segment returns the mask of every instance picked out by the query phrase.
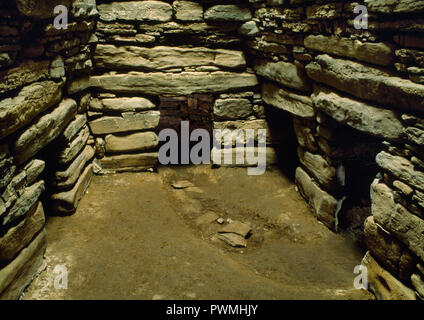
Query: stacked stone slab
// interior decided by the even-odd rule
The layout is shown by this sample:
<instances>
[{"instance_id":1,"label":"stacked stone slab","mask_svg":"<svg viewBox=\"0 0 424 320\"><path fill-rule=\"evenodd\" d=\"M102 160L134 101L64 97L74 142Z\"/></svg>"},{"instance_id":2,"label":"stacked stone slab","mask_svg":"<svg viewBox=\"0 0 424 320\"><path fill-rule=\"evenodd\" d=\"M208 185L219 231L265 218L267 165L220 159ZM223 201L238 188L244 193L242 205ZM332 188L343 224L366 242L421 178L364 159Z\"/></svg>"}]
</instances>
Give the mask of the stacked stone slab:
<instances>
[{"instance_id":1,"label":"stacked stone slab","mask_svg":"<svg viewBox=\"0 0 424 320\"><path fill-rule=\"evenodd\" d=\"M91 88L95 97L90 104L88 116L90 128L96 140L96 161L100 172L143 170L154 168L158 161L157 151L159 142L157 134L160 117L159 105L165 96L183 100L201 94L212 95L212 116L216 127L247 127L246 121L251 121L255 128L266 128L266 123L261 118L261 100L256 76L247 63L242 49L243 41L238 29L244 22L251 19L251 12L248 7L235 1L216 5L207 1L116 1L97 5L100 15L96 30L99 42L93 57L97 75L77 80L68 87L71 92L80 88Z\"/></svg>"},{"instance_id":2,"label":"stacked stone slab","mask_svg":"<svg viewBox=\"0 0 424 320\"><path fill-rule=\"evenodd\" d=\"M368 267L370 288L380 299L414 299L423 295L423 191L423 133L424 97L423 74L424 23L422 16L424 9L422 1L389 1L369 0L352 2L346 1L250 1L255 17L240 28L249 36L248 51L257 58L254 67L262 85L262 98L267 104L284 110L292 115L299 146L298 153L300 164L296 171L296 183L300 192L313 208L318 218L333 230L345 224L355 227L364 225L365 242L369 250L362 263ZM358 4L365 5L370 12L368 30L354 29L354 9ZM371 200L365 201L369 186L376 175L371 187Z\"/></svg>"},{"instance_id":3,"label":"stacked stone slab","mask_svg":"<svg viewBox=\"0 0 424 320\"><path fill-rule=\"evenodd\" d=\"M362 262L368 269L369 288L381 299L415 299L424 296L424 30L422 1L399 0L329 1L292 0L206 1L99 1L97 8L94 0L15 0L0 5L0 299L17 298L40 267L46 245L44 211L59 214L74 213L94 173L147 170L155 167L158 161L158 131L161 119L161 104L165 101L184 101L189 109L201 100L211 109L211 127L233 133L238 129L266 129L267 164L276 162L276 147L289 152L290 130L296 135L298 164L294 174L298 189L313 209L318 219L334 230L347 227L363 234L368 251ZM368 30L356 30L354 9L357 4L366 5L370 12ZM68 7L70 20L67 29L57 30L53 24L55 5ZM244 135L236 135L223 152L237 155L237 145L247 142Z\"/></svg>"},{"instance_id":4,"label":"stacked stone slab","mask_svg":"<svg viewBox=\"0 0 424 320\"><path fill-rule=\"evenodd\" d=\"M65 91L66 82L75 75L90 73L92 68L90 50L93 40L94 18L98 15L93 1L68 1L69 15L69 24L67 29L57 30L53 25L54 7L64 2L55 1L43 2L17 0L0 4L0 179L0 299L17 299L40 268L47 243L44 227L45 221L45 208L50 207L48 199L54 191L72 187L72 184L82 184L81 180L87 181L81 166L71 160L77 158L88 138L87 127L83 130L86 119L78 93L71 98ZM48 173L60 163L69 163L68 170L56 172L56 186L52 190ZM62 141L59 156L51 152L51 146L57 144L58 140ZM90 155L86 153L84 160L86 164L89 160ZM60 209L62 204L56 204L53 209ZM53 197L60 198L61 194L57 194Z\"/></svg>"}]
</instances>

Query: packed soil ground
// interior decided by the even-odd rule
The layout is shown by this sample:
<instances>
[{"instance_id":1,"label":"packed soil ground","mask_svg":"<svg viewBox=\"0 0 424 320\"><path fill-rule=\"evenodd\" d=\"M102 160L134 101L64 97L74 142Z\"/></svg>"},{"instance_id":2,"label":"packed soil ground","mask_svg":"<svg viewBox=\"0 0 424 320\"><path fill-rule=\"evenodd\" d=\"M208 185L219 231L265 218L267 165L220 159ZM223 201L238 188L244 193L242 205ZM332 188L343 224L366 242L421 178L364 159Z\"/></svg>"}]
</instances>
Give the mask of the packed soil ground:
<instances>
[{"instance_id":1,"label":"packed soil ground","mask_svg":"<svg viewBox=\"0 0 424 320\"><path fill-rule=\"evenodd\" d=\"M158 173L127 173L93 177L92 183L74 215L66 217L49 217L47 223L48 246L45 266L24 293L21 299L373 299L369 292L354 289L354 267L360 263L364 253L348 235L334 233L317 221L290 181L275 168L261 176L248 176L245 168L226 168L212 169L208 166L158 168ZM250 224L252 229L245 248L234 248L218 238L218 230L223 227L216 221L199 221L199 217L211 212L224 219L224 225L231 220ZM57 265L66 266L68 273L67 289L55 288L58 275ZM170 185L181 180L188 180L195 186L176 190Z\"/></svg>"}]
</instances>

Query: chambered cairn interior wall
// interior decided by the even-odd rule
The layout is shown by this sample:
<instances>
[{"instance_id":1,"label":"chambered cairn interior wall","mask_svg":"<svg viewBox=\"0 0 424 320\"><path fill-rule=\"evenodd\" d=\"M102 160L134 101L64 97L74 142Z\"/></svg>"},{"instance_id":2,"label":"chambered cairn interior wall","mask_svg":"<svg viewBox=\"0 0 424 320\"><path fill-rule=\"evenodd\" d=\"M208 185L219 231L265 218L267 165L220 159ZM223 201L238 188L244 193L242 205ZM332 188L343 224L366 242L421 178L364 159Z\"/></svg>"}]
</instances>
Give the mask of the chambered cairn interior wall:
<instances>
[{"instance_id":1,"label":"chambered cairn interior wall","mask_svg":"<svg viewBox=\"0 0 424 320\"><path fill-rule=\"evenodd\" d=\"M418 299L424 295L424 0L310 1L306 0L186 1L18 0L2 0L0 7L0 299L16 299L41 267L46 246L45 215L68 215L74 213L94 174L127 171L153 170L158 165L159 131L165 128L192 130L197 128L216 129L266 129L267 164L278 164L294 179L300 193L310 205L317 218L334 231L349 229L363 239L368 251L361 263L368 268L369 288L381 299ZM67 28L56 28L60 12L53 9L59 5L67 9ZM359 5L368 10L368 22L357 29L355 23L361 13ZM234 141L224 152L234 152L238 149ZM189 120L190 129L181 128L181 120Z\"/></svg>"}]
</instances>

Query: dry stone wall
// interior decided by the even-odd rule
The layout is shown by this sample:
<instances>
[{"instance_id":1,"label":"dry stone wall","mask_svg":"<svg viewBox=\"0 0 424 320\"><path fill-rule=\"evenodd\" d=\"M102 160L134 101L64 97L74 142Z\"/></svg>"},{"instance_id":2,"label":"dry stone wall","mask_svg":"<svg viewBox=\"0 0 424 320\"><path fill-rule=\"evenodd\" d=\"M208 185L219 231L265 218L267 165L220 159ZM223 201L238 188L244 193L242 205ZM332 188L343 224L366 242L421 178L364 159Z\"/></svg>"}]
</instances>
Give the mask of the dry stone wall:
<instances>
[{"instance_id":1,"label":"dry stone wall","mask_svg":"<svg viewBox=\"0 0 424 320\"><path fill-rule=\"evenodd\" d=\"M380 299L413 299L423 296L423 251L424 247L423 226L423 161L424 71L423 67L424 41L424 2L403 0L391 1L368 0L362 1L314 1L302 0L272 1L250 0L254 18L241 27L250 38L247 47L249 54L255 58L254 67L262 87L262 98L266 104L283 110L292 115L299 146L298 151L300 165L296 170L296 183L300 192L313 208L319 220L334 230L341 226L365 231L365 241L369 250L362 263L369 268L369 287ZM367 29L355 29L354 22L359 13L354 11L357 5L365 5L369 11Z\"/></svg>"},{"instance_id":2,"label":"dry stone wall","mask_svg":"<svg viewBox=\"0 0 424 320\"><path fill-rule=\"evenodd\" d=\"M91 48L97 41L94 34L95 20L98 14L93 1L68 1L69 15L68 28L59 30L54 27L54 7L64 2L47 1L43 2L18 0L18 1L0 1L0 196L0 299L16 299L42 265L43 255L46 248L45 219L44 209L49 208L60 215L74 212L92 176L91 160L94 155L94 148L87 144L89 137L86 112L90 98L90 93L68 94L66 84L73 78L92 71Z\"/></svg>"},{"instance_id":3,"label":"dry stone wall","mask_svg":"<svg viewBox=\"0 0 424 320\"><path fill-rule=\"evenodd\" d=\"M98 1L99 19L96 30L99 41L93 56L95 71L91 76L79 79L70 84L69 88L71 92L80 88L90 88L95 96L89 107L88 117L90 129L96 139L96 170L101 173L153 169L158 164L158 130L165 128L179 129L180 120L189 120L191 128L224 129L230 130L247 127L246 121L256 128L268 128L264 119L259 82L244 53L244 37L239 31L240 25L253 18L248 4L238 1ZM275 162L274 151L269 148L269 160Z\"/></svg>"},{"instance_id":4,"label":"dry stone wall","mask_svg":"<svg viewBox=\"0 0 424 320\"><path fill-rule=\"evenodd\" d=\"M74 213L94 173L153 169L158 164L159 130L167 127L179 129L180 120L189 120L193 128L222 129L267 129L267 164L277 162L277 149L284 151L280 160L297 153L296 185L319 219L331 229L348 228L363 234L368 251L362 262L368 269L369 287L380 299L415 299L424 296L424 23L424 1L394 0L336 1L285 0L121 1L63 0L18 0L0 2L0 298L17 298L41 266L46 243L45 212L63 215ZM69 28L59 30L53 26L55 5L65 5L69 10ZM357 31L354 26L356 5L365 5L369 12L368 27ZM238 136L226 152L237 153L236 141L244 142L245 136ZM297 137L297 152L289 149L291 132Z\"/></svg>"}]
</instances>

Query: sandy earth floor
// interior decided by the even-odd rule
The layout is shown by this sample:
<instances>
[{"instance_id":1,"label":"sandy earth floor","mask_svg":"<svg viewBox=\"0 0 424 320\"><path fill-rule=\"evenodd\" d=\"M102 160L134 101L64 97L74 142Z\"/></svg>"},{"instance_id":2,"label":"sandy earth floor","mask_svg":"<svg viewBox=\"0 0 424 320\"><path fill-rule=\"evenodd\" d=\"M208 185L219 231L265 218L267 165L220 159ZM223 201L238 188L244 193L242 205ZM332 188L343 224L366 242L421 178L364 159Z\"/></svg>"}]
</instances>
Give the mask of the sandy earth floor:
<instances>
[{"instance_id":1,"label":"sandy earth floor","mask_svg":"<svg viewBox=\"0 0 424 320\"><path fill-rule=\"evenodd\" d=\"M48 248L46 254L46 266L23 295L22 299L373 299L369 293L354 289L354 267L360 263L363 253L347 235L333 233L316 220L296 191L294 185L275 169L261 176L248 176L244 168L223 168L211 170L208 166L160 168L158 173L129 173L94 177L91 185L75 214L68 217L49 217L47 222ZM217 231L222 226L215 222L198 225L195 220L209 210L224 218L250 223L253 231L246 248L233 248L219 239ZM66 266L68 273L67 289L56 289L54 283L58 276L56 265ZM170 185L180 180L189 180L196 186L178 191Z\"/></svg>"}]
</instances>

